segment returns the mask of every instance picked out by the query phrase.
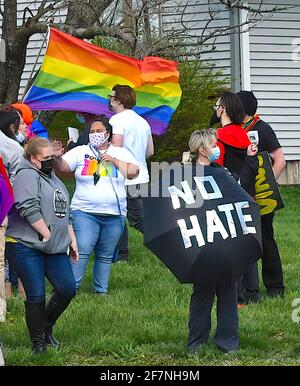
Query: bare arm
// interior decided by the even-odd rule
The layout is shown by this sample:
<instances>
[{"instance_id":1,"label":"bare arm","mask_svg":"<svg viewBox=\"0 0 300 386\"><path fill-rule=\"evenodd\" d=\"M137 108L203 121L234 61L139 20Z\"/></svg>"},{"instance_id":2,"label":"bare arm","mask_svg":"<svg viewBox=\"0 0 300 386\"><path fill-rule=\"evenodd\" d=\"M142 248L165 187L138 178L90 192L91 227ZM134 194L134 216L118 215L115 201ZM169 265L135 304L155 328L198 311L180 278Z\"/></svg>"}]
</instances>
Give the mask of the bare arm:
<instances>
[{"instance_id":1,"label":"bare arm","mask_svg":"<svg viewBox=\"0 0 300 386\"><path fill-rule=\"evenodd\" d=\"M77 262L79 257L78 248L76 239L74 231L72 224L69 224L68 227L69 233L71 240L71 247L70 245L71 251L71 257L74 262Z\"/></svg>"},{"instance_id":2,"label":"bare arm","mask_svg":"<svg viewBox=\"0 0 300 386\"><path fill-rule=\"evenodd\" d=\"M112 162L113 164L120 172L125 178L132 179L138 177L139 173L139 166L132 163L128 163L124 161L122 161L116 158L117 157L114 158L107 154L103 154L101 157L101 160L109 162Z\"/></svg>"},{"instance_id":3,"label":"bare arm","mask_svg":"<svg viewBox=\"0 0 300 386\"><path fill-rule=\"evenodd\" d=\"M271 153L272 158L274 162L273 167L273 171L276 179L278 179L281 174L283 171L286 165L286 163L285 158L283 153L282 148L278 148Z\"/></svg>"},{"instance_id":4,"label":"bare arm","mask_svg":"<svg viewBox=\"0 0 300 386\"><path fill-rule=\"evenodd\" d=\"M146 154L146 158L147 158L151 157L154 153L154 147L152 135L150 134L148 138L147 150Z\"/></svg>"},{"instance_id":5,"label":"bare arm","mask_svg":"<svg viewBox=\"0 0 300 386\"><path fill-rule=\"evenodd\" d=\"M44 243L45 242L49 240L51 235L50 231L47 226L44 220L42 219L39 220L35 222L30 224L43 238Z\"/></svg>"},{"instance_id":6,"label":"bare arm","mask_svg":"<svg viewBox=\"0 0 300 386\"><path fill-rule=\"evenodd\" d=\"M123 147L123 144L124 136L120 134L113 134L112 138L112 142L111 142L113 146Z\"/></svg>"},{"instance_id":7,"label":"bare arm","mask_svg":"<svg viewBox=\"0 0 300 386\"><path fill-rule=\"evenodd\" d=\"M52 144L54 152L55 161L54 165L55 169L56 172L65 173L71 173L71 170L67 162L63 160L62 155L63 157L64 152L64 148L62 147L62 143L59 141L54 141Z\"/></svg>"},{"instance_id":8,"label":"bare arm","mask_svg":"<svg viewBox=\"0 0 300 386\"><path fill-rule=\"evenodd\" d=\"M64 161L62 157L55 157L54 167L56 172L65 173L71 173L70 167L66 161Z\"/></svg>"},{"instance_id":9,"label":"bare arm","mask_svg":"<svg viewBox=\"0 0 300 386\"><path fill-rule=\"evenodd\" d=\"M138 177L139 173L139 169L138 165L137 165L116 159L115 157L113 160L114 165L119 169L119 170L123 176L129 179L133 179Z\"/></svg>"}]
</instances>

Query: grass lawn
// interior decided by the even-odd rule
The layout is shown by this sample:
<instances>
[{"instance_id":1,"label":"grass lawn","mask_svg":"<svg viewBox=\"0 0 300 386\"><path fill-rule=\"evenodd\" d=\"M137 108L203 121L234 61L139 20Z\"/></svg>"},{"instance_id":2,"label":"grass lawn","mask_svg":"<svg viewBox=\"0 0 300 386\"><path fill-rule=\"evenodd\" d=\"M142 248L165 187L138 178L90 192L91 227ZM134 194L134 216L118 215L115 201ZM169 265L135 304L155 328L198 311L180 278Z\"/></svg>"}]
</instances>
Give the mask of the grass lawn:
<instances>
[{"instance_id":1,"label":"grass lawn","mask_svg":"<svg viewBox=\"0 0 300 386\"><path fill-rule=\"evenodd\" d=\"M91 292L91 263L81 291L71 304L69 309L59 320L55 329L55 335L63 344L59 351L50 349L46 355L38 356L31 354L30 343L24 319L23 300L17 296L8 302L8 313L7 322L0 325L0 335L4 345L4 353L8 365L171 365L300 365L300 324L292 321L292 303L295 298L300 298L300 243L299 239L300 219L300 188L281 188L286 208L277 213L275 227L282 258L286 285L286 295L284 299L265 299L265 289L261 288L263 297L259 305L250 305L240 310L240 350L234 355L226 356L218 351L212 343L202 349L198 355L191 357L187 355L186 348L188 315L191 286L179 284L173 276L154 255L144 247L142 237L134 229L130 233L130 263L114 264L110 285L110 294L106 297L98 297ZM215 312L213 312L213 330L215 326Z\"/></svg>"}]
</instances>

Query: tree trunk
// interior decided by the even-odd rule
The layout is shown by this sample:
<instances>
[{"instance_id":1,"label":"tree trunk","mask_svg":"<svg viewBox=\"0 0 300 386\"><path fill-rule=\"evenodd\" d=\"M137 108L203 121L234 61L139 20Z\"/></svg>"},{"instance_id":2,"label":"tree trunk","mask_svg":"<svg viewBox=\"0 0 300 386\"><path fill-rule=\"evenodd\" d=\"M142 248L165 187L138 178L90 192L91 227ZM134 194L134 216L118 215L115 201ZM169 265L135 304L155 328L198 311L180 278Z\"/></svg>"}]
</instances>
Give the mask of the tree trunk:
<instances>
[{"instance_id":1,"label":"tree trunk","mask_svg":"<svg viewBox=\"0 0 300 386\"><path fill-rule=\"evenodd\" d=\"M4 4L5 18L3 18L2 29L2 34L4 42L5 51L4 55L5 59L5 62L1 63L0 86L0 102L5 103L7 99L7 90L11 88L10 80L13 84L14 75L12 78L9 69L10 68L9 64L10 60L16 33L17 31L17 4L16 0L4 0Z\"/></svg>"}]
</instances>

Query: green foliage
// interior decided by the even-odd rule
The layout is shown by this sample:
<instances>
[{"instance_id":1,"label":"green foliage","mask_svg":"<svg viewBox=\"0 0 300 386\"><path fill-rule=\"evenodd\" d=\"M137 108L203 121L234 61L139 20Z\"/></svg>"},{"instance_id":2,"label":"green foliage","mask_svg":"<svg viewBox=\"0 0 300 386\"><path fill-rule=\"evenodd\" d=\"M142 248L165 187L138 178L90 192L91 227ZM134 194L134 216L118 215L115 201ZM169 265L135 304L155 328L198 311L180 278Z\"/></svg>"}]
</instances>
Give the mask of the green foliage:
<instances>
[{"instance_id":1,"label":"green foliage","mask_svg":"<svg viewBox=\"0 0 300 386\"><path fill-rule=\"evenodd\" d=\"M184 61L179 65L180 75L180 83L182 90L182 96L180 104L172 118L170 125L165 135L154 138L155 148L155 154L151 160L161 161L166 160L171 162L177 160L181 161L181 156L183 152L188 150L188 141L192 132L199 129L205 129L209 127L210 118L213 112L212 107L215 102L215 98L224 84L224 80L219 77L220 74L213 74L212 71L199 61L192 62Z\"/></svg>"},{"instance_id":2,"label":"green foliage","mask_svg":"<svg viewBox=\"0 0 300 386\"><path fill-rule=\"evenodd\" d=\"M65 145L68 139L68 132L67 128L68 126L76 128L80 130L83 129L83 125L77 121L76 117L76 113L71 111L61 111L56 113L54 118L51 123L47 128L48 128L49 134L50 139L54 139L61 140Z\"/></svg>"}]
</instances>

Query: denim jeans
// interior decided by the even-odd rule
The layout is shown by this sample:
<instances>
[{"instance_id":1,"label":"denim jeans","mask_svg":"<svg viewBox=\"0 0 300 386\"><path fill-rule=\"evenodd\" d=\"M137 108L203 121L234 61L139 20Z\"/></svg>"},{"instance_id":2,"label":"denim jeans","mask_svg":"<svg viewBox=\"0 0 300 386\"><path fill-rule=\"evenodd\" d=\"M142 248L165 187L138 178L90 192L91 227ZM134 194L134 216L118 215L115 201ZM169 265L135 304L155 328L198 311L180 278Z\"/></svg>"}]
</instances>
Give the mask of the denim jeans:
<instances>
[{"instance_id":1,"label":"denim jeans","mask_svg":"<svg viewBox=\"0 0 300 386\"><path fill-rule=\"evenodd\" d=\"M108 286L112 265L112 259L120 238L122 234L125 222L125 216L102 215L98 215L77 210L72 211L72 222L77 241L79 252L79 261L72 265L77 290L79 288L87 267L90 255L94 252L95 256L93 271L93 286L95 291L99 293L106 293L108 290Z\"/></svg>"},{"instance_id":2,"label":"denim jeans","mask_svg":"<svg viewBox=\"0 0 300 386\"><path fill-rule=\"evenodd\" d=\"M15 254L12 256L8 256L9 263L16 271L21 280L25 290L26 296L26 300L29 302L40 302L45 300L46 291L45 290L45 277L47 278L54 288L55 292L67 297L72 297L76 290L74 276L72 270L69 256L66 254L56 254L50 255L28 247L20 243L15 243Z\"/></svg>"},{"instance_id":3,"label":"denim jeans","mask_svg":"<svg viewBox=\"0 0 300 386\"><path fill-rule=\"evenodd\" d=\"M15 244L17 243L11 242L6 242L5 245L5 265L6 275L5 280L6 282L10 282L11 284L14 288L18 288L18 276L16 272L9 263L8 256L14 256L15 252Z\"/></svg>"}]
</instances>

